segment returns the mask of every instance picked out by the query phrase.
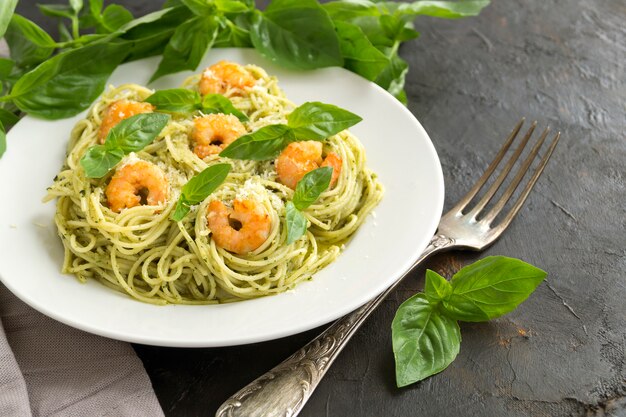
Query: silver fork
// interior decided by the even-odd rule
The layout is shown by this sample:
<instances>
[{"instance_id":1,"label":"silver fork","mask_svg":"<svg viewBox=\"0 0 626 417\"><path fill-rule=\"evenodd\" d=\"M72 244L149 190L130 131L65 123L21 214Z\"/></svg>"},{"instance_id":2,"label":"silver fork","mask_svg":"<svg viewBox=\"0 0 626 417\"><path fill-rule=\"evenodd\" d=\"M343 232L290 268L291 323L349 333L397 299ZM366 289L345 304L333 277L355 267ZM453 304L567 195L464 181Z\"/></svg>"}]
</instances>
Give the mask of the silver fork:
<instances>
[{"instance_id":1,"label":"silver fork","mask_svg":"<svg viewBox=\"0 0 626 417\"><path fill-rule=\"evenodd\" d=\"M520 209L548 162L560 138L560 131L555 135L530 179L509 211L503 214L503 209L532 165L549 133L549 127L545 129L515 174L511 182L495 205L481 216L485 208L508 176L528 143L538 123L534 121L517 147L510 156L501 172L474 207L468 210L468 204L488 182L521 130L524 118L515 127L481 178L457 204L441 218L436 234L420 257L409 270L380 295L355 311L339 319L313 340L274 368L252 382L232 396L217 410L216 417L260 417L297 416L329 368L352 336L366 319L411 270L432 254L445 250L462 249L481 251L493 243L509 225ZM497 215L505 215L497 224L493 224Z\"/></svg>"}]
</instances>

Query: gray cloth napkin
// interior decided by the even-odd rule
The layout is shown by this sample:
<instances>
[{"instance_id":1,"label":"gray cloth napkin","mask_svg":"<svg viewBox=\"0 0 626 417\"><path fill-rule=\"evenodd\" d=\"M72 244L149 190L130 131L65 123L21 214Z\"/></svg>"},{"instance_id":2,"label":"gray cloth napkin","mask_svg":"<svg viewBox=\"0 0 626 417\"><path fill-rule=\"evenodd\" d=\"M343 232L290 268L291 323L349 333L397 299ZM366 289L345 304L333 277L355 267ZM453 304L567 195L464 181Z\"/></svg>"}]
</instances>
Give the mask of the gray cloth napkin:
<instances>
[{"instance_id":1,"label":"gray cloth napkin","mask_svg":"<svg viewBox=\"0 0 626 417\"><path fill-rule=\"evenodd\" d=\"M89 334L62 324L43 315L28 306L13 295L4 285L0 284L0 417L56 416L142 416L164 416L143 365L129 344Z\"/></svg>"}]
</instances>

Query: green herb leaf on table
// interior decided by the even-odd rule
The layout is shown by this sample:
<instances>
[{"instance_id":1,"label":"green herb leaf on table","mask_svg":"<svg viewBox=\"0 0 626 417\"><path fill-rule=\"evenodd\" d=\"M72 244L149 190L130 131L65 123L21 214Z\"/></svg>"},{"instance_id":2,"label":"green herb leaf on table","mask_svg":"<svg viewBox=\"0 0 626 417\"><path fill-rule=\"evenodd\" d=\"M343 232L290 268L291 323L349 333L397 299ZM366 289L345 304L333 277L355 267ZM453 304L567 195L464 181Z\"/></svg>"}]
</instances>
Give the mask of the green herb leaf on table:
<instances>
[{"instance_id":1,"label":"green herb leaf on table","mask_svg":"<svg viewBox=\"0 0 626 417\"><path fill-rule=\"evenodd\" d=\"M299 69L309 69L332 66L341 66L343 62L338 38L328 14L319 4L316 0L273 0L264 12L255 11L252 20L251 40L255 48L267 58L285 67Z\"/></svg>"},{"instance_id":2,"label":"green herb leaf on table","mask_svg":"<svg viewBox=\"0 0 626 417\"><path fill-rule=\"evenodd\" d=\"M396 379L399 387L419 381L444 369L452 362L459 351L460 335L456 320L469 321L486 321L512 311L531 294L546 276L545 272L520 260L501 256L491 256L483 259L463 268L448 283L443 277L431 270L427 270L425 288L425 292L416 294L400 306L393 321L392 328L392 341L396 364Z\"/></svg>"},{"instance_id":3,"label":"green herb leaf on table","mask_svg":"<svg viewBox=\"0 0 626 417\"><path fill-rule=\"evenodd\" d=\"M43 14L50 17L55 17L66 18L70 19L75 15L72 9L69 5L55 4L37 4L39 11Z\"/></svg>"},{"instance_id":4,"label":"green herb leaf on table","mask_svg":"<svg viewBox=\"0 0 626 417\"><path fill-rule=\"evenodd\" d=\"M410 384L442 371L455 359L459 352L461 339L460 329L456 320L450 318L440 312L435 305L429 302L424 294L419 293L402 303L397 312L392 324L392 339L393 349L396 365L396 381L399 388Z\"/></svg>"},{"instance_id":5,"label":"green herb leaf on table","mask_svg":"<svg viewBox=\"0 0 626 417\"><path fill-rule=\"evenodd\" d=\"M139 151L153 141L159 134L168 122L170 117L168 115L157 113L143 113L131 117L121 121L110 130L105 141L104 145L97 145L90 147L82 158L80 162L88 178L100 178L105 175L120 162L126 154Z\"/></svg>"},{"instance_id":6,"label":"green herb leaf on table","mask_svg":"<svg viewBox=\"0 0 626 417\"><path fill-rule=\"evenodd\" d=\"M98 29L100 33L112 33L127 24L133 20L133 16L131 12L122 6L115 4L111 4L105 8L100 17Z\"/></svg>"},{"instance_id":7,"label":"green herb leaf on table","mask_svg":"<svg viewBox=\"0 0 626 417\"><path fill-rule=\"evenodd\" d=\"M214 0L214 4L218 11L225 13L243 13L249 11L251 8L251 6L241 1L235 0Z\"/></svg>"},{"instance_id":8,"label":"green herb leaf on table","mask_svg":"<svg viewBox=\"0 0 626 417\"><path fill-rule=\"evenodd\" d=\"M424 292L428 300L435 303L440 301L445 300L449 297L452 292L452 286L444 277L429 269L426 272L426 278Z\"/></svg>"},{"instance_id":9,"label":"green herb leaf on table","mask_svg":"<svg viewBox=\"0 0 626 417\"><path fill-rule=\"evenodd\" d=\"M340 41L341 50L344 57L344 67L349 70L358 74L373 82L377 77L389 64L389 59L369 41L361 29L357 25L339 20L334 22Z\"/></svg>"},{"instance_id":10,"label":"green herb leaf on table","mask_svg":"<svg viewBox=\"0 0 626 417\"><path fill-rule=\"evenodd\" d=\"M262 127L254 132L239 138L226 147L219 155L225 157L234 159L253 160L261 161L275 158L287 144L295 140L291 128L285 125L279 124Z\"/></svg>"},{"instance_id":11,"label":"green herb leaf on table","mask_svg":"<svg viewBox=\"0 0 626 417\"><path fill-rule=\"evenodd\" d=\"M295 109L288 117L288 126L293 129L293 134L297 140L323 140L348 128L362 121L362 118L346 110L333 105L319 102L307 102Z\"/></svg>"},{"instance_id":12,"label":"green herb leaf on table","mask_svg":"<svg viewBox=\"0 0 626 417\"><path fill-rule=\"evenodd\" d=\"M212 17L198 16L179 26L175 31L164 50L162 59L156 71L151 77L150 82L151 82L165 75L185 70L195 70L201 60L213 43L217 35L218 29L218 24L216 18Z\"/></svg>"},{"instance_id":13,"label":"green herb leaf on table","mask_svg":"<svg viewBox=\"0 0 626 417\"><path fill-rule=\"evenodd\" d=\"M181 0L180 2L186 6L194 15L199 16L209 16L215 13L215 7L211 2L204 0Z\"/></svg>"},{"instance_id":14,"label":"green herb leaf on table","mask_svg":"<svg viewBox=\"0 0 626 417\"><path fill-rule=\"evenodd\" d=\"M191 179L182 187L180 196L175 209L171 216L172 220L177 221L181 221L187 215L190 210L190 206L198 204L204 200L223 183L231 169L231 164L216 164L207 168Z\"/></svg>"},{"instance_id":15,"label":"green herb leaf on table","mask_svg":"<svg viewBox=\"0 0 626 417\"><path fill-rule=\"evenodd\" d=\"M297 183L293 198L292 199L294 206L299 210L303 210L307 208L317 200L323 191L324 192L329 187L332 176L333 168L328 166L315 169L305 174L301 180Z\"/></svg>"},{"instance_id":16,"label":"green herb leaf on table","mask_svg":"<svg viewBox=\"0 0 626 417\"><path fill-rule=\"evenodd\" d=\"M442 304L447 315L458 320L474 322L487 320L499 317L512 311L530 295L548 274L542 270L520 260L501 256L491 256L463 268L453 276L451 281L452 291L448 299L444 300Z\"/></svg>"},{"instance_id":17,"label":"green herb leaf on table","mask_svg":"<svg viewBox=\"0 0 626 417\"><path fill-rule=\"evenodd\" d=\"M380 12L375 2L367 0L337 0L335 1L331 1L322 5L322 6L328 13L335 23L338 21L346 21L358 16L378 16Z\"/></svg>"},{"instance_id":18,"label":"green herb leaf on table","mask_svg":"<svg viewBox=\"0 0 626 417\"><path fill-rule=\"evenodd\" d=\"M306 233L308 226L308 221L304 215L301 211L297 209L292 201L288 201L286 205L286 216L287 238L287 244L291 244L297 240Z\"/></svg>"},{"instance_id":19,"label":"green herb leaf on table","mask_svg":"<svg viewBox=\"0 0 626 417\"><path fill-rule=\"evenodd\" d=\"M7 145L6 142L6 136L5 129L2 123L0 123L0 157L5 153Z\"/></svg>"},{"instance_id":20,"label":"green herb leaf on table","mask_svg":"<svg viewBox=\"0 0 626 417\"><path fill-rule=\"evenodd\" d=\"M383 12L398 15L403 15L412 18L421 15L425 15L438 18L455 19L466 17L475 16L479 14L481 10L489 4L489 0L475 0L453 1L425 1L417 1L405 3L401 3L388 1L378 3L379 9Z\"/></svg>"},{"instance_id":21,"label":"green herb leaf on table","mask_svg":"<svg viewBox=\"0 0 626 417\"><path fill-rule=\"evenodd\" d=\"M8 127L16 123L19 119L20 118L13 113L2 108L0 108L0 122L4 127Z\"/></svg>"},{"instance_id":22,"label":"green herb leaf on table","mask_svg":"<svg viewBox=\"0 0 626 417\"><path fill-rule=\"evenodd\" d=\"M177 89L169 89L156 91L156 92L144 100L144 101L153 105L160 111L179 113L191 113L195 111L200 107L201 99L197 91L187 89L179 88Z\"/></svg>"},{"instance_id":23,"label":"green herb leaf on table","mask_svg":"<svg viewBox=\"0 0 626 417\"><path fill-rule=\"evenodd\" d=\"M9 97L19 109L32 115L48 119L56 119L72 116L87 108L100 94L103 90L107 80L111 73L125 57L127 52L122 44L110 43L97 43L73 50L64 52L49 59L21 77L14 85Z\"/></svg>"},{"instance_id":24,"label":"green herb leaf on table","mask_svg":"<svg viewBox=\"0 0 626 417\"><path fill-rule=\"evenodd\" d=\"M3 0L0 4L0 37L3 37L8 26L11 20L16 6L17 6L18 0Z\"/></svg>"},{"instance_id":25,"label":"green herb leaf on table","mask_svg":"<svg viewBox=\"0 0 626 417\"><path fill-rule=\"evenodd\" d=\"M236 108L229 99L222 95L218 94L208 94L203 97L201 106L202 110L205 114L220 113L227 114L231 114L237 117L242 122L248 121L248 117L243 113Z\"/></svg>"},{"instance_id":26,"label":"green herb leaf on table","mask_svg":"<svg viewBox=\"0 0 626 417\"><path fill-rule=\"evenodd\" d=\"M9 47L11 57L19 67L30 67L38 64L48 59L56 47L56 42L42 29L37 25L29 20L19 15L15 14L11 19L5 34L5 38Z\"/></svg>"}]
</instances>

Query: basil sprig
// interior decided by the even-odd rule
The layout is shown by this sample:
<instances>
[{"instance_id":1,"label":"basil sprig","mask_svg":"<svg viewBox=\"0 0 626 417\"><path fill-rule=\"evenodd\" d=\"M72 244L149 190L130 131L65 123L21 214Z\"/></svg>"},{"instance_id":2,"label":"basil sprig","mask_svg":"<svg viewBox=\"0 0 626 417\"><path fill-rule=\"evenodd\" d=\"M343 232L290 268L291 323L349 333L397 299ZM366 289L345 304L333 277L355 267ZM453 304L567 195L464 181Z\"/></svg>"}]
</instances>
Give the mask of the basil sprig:
<instances>
[{"instance_id":1,"label":"basil sprig","mask_svg":"<svg viewBox=\"0 0 626 417\"><path fill-rule=\"evenodd\" d=\"M408 65L398 54L400 44L419 35L413 28L412 20L417 16L426 15L441 18L457 18L477 15L489 0L388 2L367 0L337 0L321 4L315 0L272 0L264 11L258 10L252 0L166 0L163 9L134 19L130 11L115 3L104 7L102 0L68 0L68 4L43 5L38 8L44 14L58 20L59 38L55 40L32 21L13 13L18 0L1 0L0 5L0 37L4 34L12 59L0 59L0 107L15 113L19 111L49 119L59 119L75 115L86 109L102 92L111 73L122 63L161 54L162 59L152 79L179 71L196 69L205 53L212 47L254 47L266 58L283 66L309 69L340 65L376 83L406 104L404 88ZM4 71L10 63L11 71Z\"/></svg>"},{"instance_id":2,"label":"basil sprig","mask_svg":"<svg viewBox=\"0 0 626 417\"><path fill-rule=\"evenodd\" d=\"M189 212L192 205L198 204L205 199L223 183L231 169L231 165L222 163L210 166L191 179L182 187L180 196L174 211L171 215L171 219L175 221L181 221Z\"/></svg>"},{"instance_id":3,"label":"basil sprig","mask_svg":"<svg viewBox=\"0 0 626 417\"><path fill-rule=\"evenodd\" d=\"M491 256L483 259L463 268L455 274L450 282L433 271L428 270L426 274L425 293L418 293L401 304L392 323L392 341L396 367L396 380L399 388L424 379L445 369L455 358L459 352L461 337L457 320L466 321L485 321L499 317L512 311L531 294L547 275L544 271L520 260L501 256Z\"/></svg>"},{"instance_id":4,"label":"basil sprig","mask_svg":"<svg viewBox=\"0 0 626 417\"><path fill-rule=\"evenodd\" d=\"M329 187L332 177L333 167L321 167L308 172L297 184L292 201L287 202L286 209L287 243L291 244L306 233L308 222L302 211L306 209L318 199L321 194Z\"/></svg>"},{"instance_id":5,"label":"basil sprig","mask_svg":"<svg viewBox=\"0 0 626 417\"><path fill-rule=\"evenodd\" d=\"M270 125L261 128L250 134L242 136L232 143L221 152L220 156L236 159L253 160L261 161L275 158L288 144L295 141L316 140L323 140L348 128L360 122L362 118L346 110L333 105L317 102L307 102L295 109L288 117L287 125L282 124Z\"/></svg>"},{"instance_id":6,"label":"basil sprig","mask_svg":"<svg viewBox=\"0 0 626 417\"><path fill-rule=\"evenodd\" d=\"M120 162L125 155L133 152L137 152L141 150L155 139L167 124L170 118L168 115L159 113L143 113L128 118L121 121L110 130L103 145L97 145L90 147L80 161L81 166L83 167L88 178L101 178Z\"/></svg>"},{"instance_id":7,"label":"basil sprig","mask_svg":"<svg viewBox=\"0 0 626 417\"><path fill-rule=\"evenodd\" d=\"M247 121L248 117L243 113L234 107L231 101L223 95L217 94L208 94L201 98L198 92L192 90L179 88L180 89L173 89L159 90L144 100L156 107L158 111L177 113L192 113L199 110L206 114L219 113L235 115L241 121Z\"/></svg>"}]
</instances>

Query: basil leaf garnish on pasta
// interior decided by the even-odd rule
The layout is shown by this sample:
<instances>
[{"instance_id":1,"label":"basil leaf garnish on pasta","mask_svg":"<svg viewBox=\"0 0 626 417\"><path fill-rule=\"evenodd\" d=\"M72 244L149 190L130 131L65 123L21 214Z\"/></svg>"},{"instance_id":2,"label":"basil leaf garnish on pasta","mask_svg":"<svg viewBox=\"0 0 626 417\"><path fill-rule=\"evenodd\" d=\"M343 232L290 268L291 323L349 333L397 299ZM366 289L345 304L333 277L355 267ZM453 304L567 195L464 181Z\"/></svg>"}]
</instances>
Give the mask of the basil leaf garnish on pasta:
<instances>
[{"instance_id":1,"label":"basil leaf garnish on pasta","mask_svg":"<svg viewBox=\"0 0 626 417\"><path fill-rule=\"evenodd\" d=\"M320 194L328 188L331 181L333 169L332 167L322 167L313 170L304 175L302 179L297 183L294 195L292 200L295 207L299 210L303 210L307 208L319 198Z\"/></svg>"},{"instance_id":2,"label":"basil leaf garnish on pasta","mask_svg":"<svg viewBox=\"0 0 626 417\"><path fill-rule=\"evenodd\" d=\"M261 161L275 158L288 144L295 141L318 140L323 140L352 126L362 120L359 116L333 105L316 102L308 102L296 108L288 117L288 125L280 124L265 126L250 134L242 136L232 143L221 152L220 156L236 159Z\"/></svg>"},{"instance_id":3,"label":"basil leaf garnish on pasta","mask_svg":"<svg viewBox=\"0 0 626 417\"><path fill-rule=\"evenodd\" d=\"M104 145L96 145L88 149L80 162L88 178L101 178L120 162L124 155L141 150L155 139L167 124L170 118L168 115L156 113L143 113L128 118L121 121L110 130L105 141Z\"/></svg>"},{"instance_id":4,"label":"basil leaf garnish on pasta","mask_svg":"<svg viewBox=\"0 0 626 417\"><path fill-rule=\"evenodd\" d=\"M308 172L297 184L292 200L287 203L286 208L287 242L289 245L306 233L308 223L305 216L301 211L307 208L319 198L320 194L328 188L331 182L333 167L321 167Z\"/></svg>"},{"instance_id":5,"label":"basil leaf garnish on pasta","mask_svg":"<svg viewBox=\"0 0 626 417\"><path fill-rule=\"evenodd\" d=\"M287 244L290 244L294 242L299 238L305 234L308 226L308 222L306 218L302 212L296 208L292 201L288 201L286 205L286 215L287 237Z\"/></svg>"},{"instance_id":6,"label":"basil leaf garnish on pasta","mask_svg":"<svg viewBox=\"0 0 626 417\"><path fill-rule=\"evenodd\" d=\"M237 109L235 107L229 99L224 96L220 94L206 94L202 100L201 109L206 114L218 113L229 114L236 116L239 120L243 122L248 121L248 117L243 113Z\"/></svg>"},{"instance_id":7,"label":"basil leaf garnish on pasta","mask_svg":"<svg viewBox=\"0 0 626 417\"><path fill-rule=\"evenodd\" d=\"M144 100L144 101L153 105L159 111L177 113L192 113L199 110L206 114L220 113L225 114L231 114L237 117L241 121L248 121L248 117L242 112L237 109L228 98L220 94L208 94L201 98L198 92L183 88L173 89L159 90Z\"/></svg>"},{"instance_id":8,"label":"basil leaf garnish on pasta","mask_svg":"<svg viewBox=\"0 0 626 417\"><path fill-rule=\"evenodd\" d=\"M261 161L275 158L285 146L294 140L292 132L288 126L281 124L277 124L263 127L250 134L242 136L230 144L218 155L234 159L254 160Z\"/></svg>"},{"instance_id":9,"label":"basil leaf garnish on pasta","mask_svg":"<svg viewBox=\"0 0 626 417\"><path fill-rule=\"evenodd\" d=\"M204 200L223 183L231 169L231 165L222 163L210 166L191 179L182 187L180 196L175 209L170 218L175 221L180 221L190 212L190 206L198 204Z\"/></svg>"},{"instance_id":10,"label":"basil leaf garnish on pasta","mask_svg":"<svg viewBox=\"0 0 626 417\"><path fill-rule=\"evenodd\" d=\"M180 88L176 89L169 89L157 91L143 101L151 104L156 107L158 111L178 113L191 113L197 110L200 106L201 98L197 91Z\"/></svg>"},{"instance_id":11,"label":"basil leaf garnish on pasta","mask_svg":"<svg viewBox=\"0 0 626 417\"><path fill-rule=\"evenodd\" d=\"M88 149L84 156L80 159L81 166L83 167L88 178L100 178L107 174L109 171L121 161L124 155L123 150L116 148L108 149L103 145L97 145Z\"/></svg>"},{"instance_id":12,"label":"basil leaf garnish on pasta","mask_svg":"<svg viewBox=\"0 0 626 417\"><path fill-rule=\"evenodd\" d=\"M288 117L288 126L292 128L296 140L323 140L344 130L362 121L362 118L346 110L336 106L319 102L307 102L295 109Z\"/></svg>"},{"instance_id":13,"label":"basil leaf garnish on pasta","mask_svg":"<svg viewBox=\"0 0 626 417\"><path fill-rule=\"evenodd\" d=\"M168 115L157 113L143 113L128 118L121 121L110 130L105 141L105 145L108 149L119 148L123 150L125 154L132 152L137 152L141 150L155 139L167 124L170 118Z\"/></svg>"}]
</instances>

